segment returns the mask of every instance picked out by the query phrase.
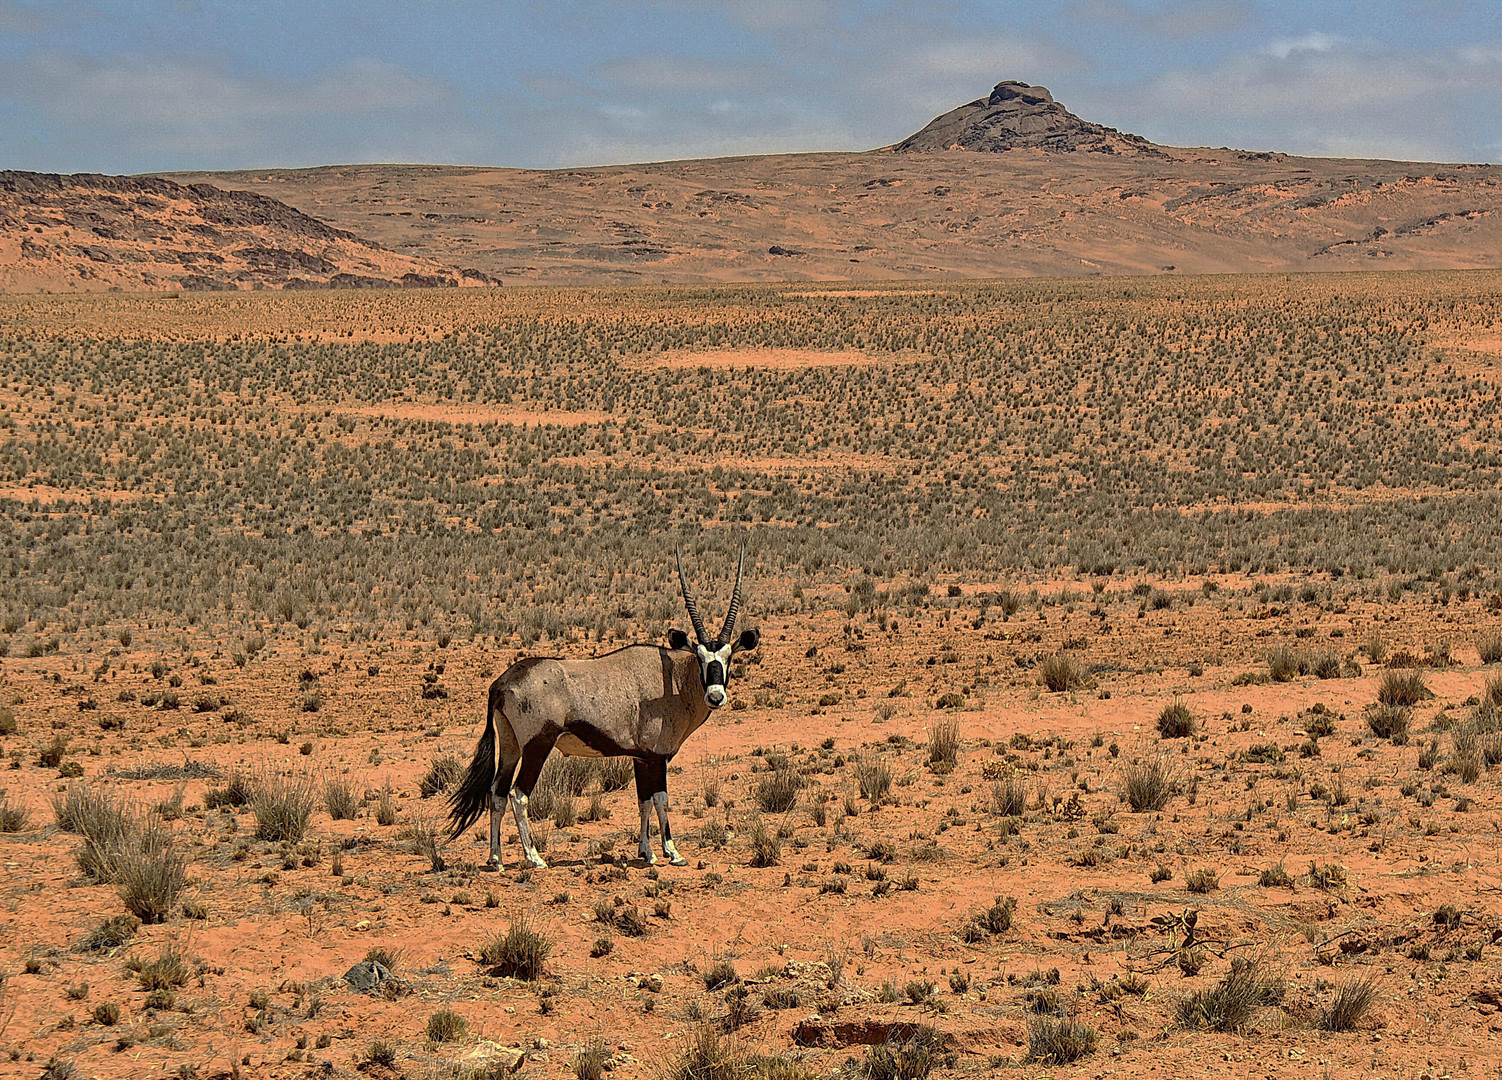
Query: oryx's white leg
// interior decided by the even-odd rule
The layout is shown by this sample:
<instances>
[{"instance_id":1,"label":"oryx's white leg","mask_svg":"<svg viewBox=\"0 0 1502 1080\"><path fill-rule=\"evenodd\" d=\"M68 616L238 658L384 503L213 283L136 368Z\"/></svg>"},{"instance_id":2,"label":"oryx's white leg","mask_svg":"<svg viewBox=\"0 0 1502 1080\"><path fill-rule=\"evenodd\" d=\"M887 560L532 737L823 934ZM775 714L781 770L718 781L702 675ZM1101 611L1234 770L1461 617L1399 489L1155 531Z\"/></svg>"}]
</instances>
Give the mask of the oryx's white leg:
<instances>
[{"instance_id":1,"label":"oryx's white leg","mask_svg":"<svg viewBox=\"0 0 1502 1080\"><path fill-rule=\"evenodd\" d=\"M530 832L528 814L528 797L513 787L510 796L513 814L523 849L524 858L529 865L536 868L547 868L547 864L535 848Z\"/></svg>"},{"instance_id":2,"label":"oryx's white leg","mask_svg":"<svg viewBox=\"0 0 1502 1080\"><path fill-rule=\"evenodd\" d=\"M673 865L678 866L686 865L686 860L678 852L673 842L668 819L668 795L666 791L658 791L653 796L652 801L655 806L659 824L662 848L665 855Z\"/></svg>"},{"instance_id":3,"label":"oryx's white leg","mask_svg":"<svg viewBox=\"0 0 1502 1080\"><path fill-rule=\"evenodd\" d=\"M640 837L638 851L638 856L649 864L655 864L656 858L651 846L650 825L653 800L649 798L640 801Z\"/></svg>"},{"instance_id":4,"label":"oryx's white leg","mask_svg":"<svg viewBox=\"0 0 1502 1080\"><path fill-rule=\"evenodd\" d=\"M505 801L499 793L492 791L489 820L490 828L488 865L500 869L503 864L501 849L501 832L503 816L505 809Z\"/></svg>"}]
</instances>

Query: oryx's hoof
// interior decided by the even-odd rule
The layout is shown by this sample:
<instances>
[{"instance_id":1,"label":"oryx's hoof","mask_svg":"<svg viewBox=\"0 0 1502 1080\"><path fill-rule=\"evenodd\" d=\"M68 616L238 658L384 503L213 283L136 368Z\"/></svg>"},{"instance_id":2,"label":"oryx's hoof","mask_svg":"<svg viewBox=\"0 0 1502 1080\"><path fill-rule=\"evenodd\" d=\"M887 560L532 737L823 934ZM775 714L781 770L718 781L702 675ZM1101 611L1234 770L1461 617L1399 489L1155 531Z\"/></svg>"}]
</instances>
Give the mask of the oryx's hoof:
<instances>
[{"instance_id":1,"label":"oryx's hoof","mask_svg":"<svg viewBox=\"0 0 1502 1080\"><path fill-rule=\"evenodd\" d=\"M541 856L535 855L527 856L526 862L530 868L541 869L547 869L549 865Z\"/></svg>"},{"instance_id":2,"label":"oryx's hoof","mask_svg":"<svg viewBox=\"0 0 1502 1080\"><path fill-rule=\"evenodd\" d=\"M670 855L669 860L672 866L683 866L687 865L687 860L679 854L675 852Z\"/></svg>"},{"instance_id":3,"label":"oryx's hoof","mask_svg":"<svg viewBox=\"0 0 1502 1080\"><path fill-rule=\"evenodd\" d=\"M655 865L657 860L655 854L649 850L643 850L639 849L638 853L638 857L643 861L649 865Z\"/></svg>"}]
</instances>

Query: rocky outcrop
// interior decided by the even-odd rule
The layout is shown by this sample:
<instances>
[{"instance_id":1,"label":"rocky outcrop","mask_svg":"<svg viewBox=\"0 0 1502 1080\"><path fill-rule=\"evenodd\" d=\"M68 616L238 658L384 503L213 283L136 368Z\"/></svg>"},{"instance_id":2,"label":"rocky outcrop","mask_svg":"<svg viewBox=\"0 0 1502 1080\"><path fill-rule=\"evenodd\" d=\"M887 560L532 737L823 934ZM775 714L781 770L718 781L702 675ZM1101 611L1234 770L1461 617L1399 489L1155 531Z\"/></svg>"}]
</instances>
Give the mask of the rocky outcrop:
<instances>
[{"instance_id":1,"label":"rocky outcrop","mask_svg":"<svg viewBox=\"0 0 1502 1080\"><path fill-rule=\"evenodd\" d=\"M452 269L428 259L401 254L328 224L264 194L222 188L206 183L179 184L164 178L0 171L0 291L135 289L181 289L199 291L280 288L446 287L494 284L496 279L476 271Z\"/></svg>"},{"instance_id":2,"label":"rocky outcrop","mask_svg":"<svg viewBox=\"0 0 1502 1080\"><path fill-rule=\"evenodd\" d=\"M899 152L925 152L949 150L965 150L996 153L1017 149L1034 148L1052 152L1091 152L1139 155L1162 155L1162 151L1146 139L1083 120L1056 102L1046 88L1009 80L998 83L988 98L979 99L938 116L921 130L891 148Z\"/></svg>"}]
</instances>

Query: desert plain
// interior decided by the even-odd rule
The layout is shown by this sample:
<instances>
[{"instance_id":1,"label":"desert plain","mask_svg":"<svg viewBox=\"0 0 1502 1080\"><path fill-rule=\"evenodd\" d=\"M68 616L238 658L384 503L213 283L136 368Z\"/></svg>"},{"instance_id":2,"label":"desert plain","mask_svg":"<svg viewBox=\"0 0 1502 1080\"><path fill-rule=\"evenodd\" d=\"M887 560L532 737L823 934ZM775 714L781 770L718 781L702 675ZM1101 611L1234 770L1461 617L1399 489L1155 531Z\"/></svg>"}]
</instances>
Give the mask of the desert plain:
<instances>
[{"instance_id":1,"label":"desert plain","mask_svg":"<svg viewBox=\"0 0 1502 1080\"><path fill-rule=\"evenodd\" d=\"M1499 1072L1502 614L1501 512L1502 275L1477 271L1075 280L0 297L0 1075L64 1077L588 1077L1491 1076ZM710 621L720 619L740 547L748 554L743 622L763 635L733 671L732 702L686 743L668 775L682 868L636 860L636 797L618 770L551 765L532 807L549 868L525 871L508 819L503 869L486 869L485 822L447 841L445 797L479 737L487 684L522 655L588 656L685 626L673 558L679 547ZM359 991L344 975L374 959L378 985Z\"/></svg>"}]
</instances>

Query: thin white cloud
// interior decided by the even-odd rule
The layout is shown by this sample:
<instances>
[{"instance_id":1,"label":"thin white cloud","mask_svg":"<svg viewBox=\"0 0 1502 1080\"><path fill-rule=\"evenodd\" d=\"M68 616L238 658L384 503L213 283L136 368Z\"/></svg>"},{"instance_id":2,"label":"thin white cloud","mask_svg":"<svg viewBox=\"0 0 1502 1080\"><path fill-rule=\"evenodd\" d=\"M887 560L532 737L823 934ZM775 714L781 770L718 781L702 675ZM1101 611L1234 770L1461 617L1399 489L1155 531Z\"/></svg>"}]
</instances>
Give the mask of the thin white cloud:
<instances>
[{"instance_id":1,"label":"thin white cloud","mask_svg":"<svg viewBox=\"0 0 1502 1080\"><path fill-rule=\"evenodd\" d=\"M1342 38L1320 32L1311 32L1297 38L1274 41L1265 47L1268 54L1279 59L1286 59L1299 53L1329 53L1342 43Z\"/></svg>"},{"instance_id":2,"label":"thin white cloud","mask_svg":"<svg viewBox=\"0 0 1502 1080\"><path fill-rule=\"evenodd\" d=\"M815 5L797 33L789 6L775 19L754 3L716 9L763 28L773 47L742 58L682 57L663 52L609 60L573 77L551 76L528 84L540 94L532 112L508 112L523 144L547 131L547 156L533 163L555 165L751 153L866 149L896 141L943 112L988 93L993 83L1010 77L1039 82L1048 71L1076 71L1084 65L1079 55L1039 38L974 28L963 20L943 21L939 7L882 11L842 23L835 43L807 32L809 23L837 17L841 4ZM700 9L690 1L672 6Z\"/></svg>"},{"instance_id":3,"label":"thin white cloud","mask_svg":"<svg viewBox=\"0 0 1502 1080\"><path fill-rule=\"evenodd\" d=\"M1484 45L1466 45L1456 50L1457 60L1467 65L1481 66L1502 64L1502 46Z\"/></svg>"},{"instance_id":4,"label":"thin white cloud","mask_svg":"<svg viewBox=\"0 0 1502 1080\"><path fill-rule=\"evenodd\" d=\"M89 58L52 53L39 55L0 74L0 93L35 104L48 116L64 123L98 118L103 112L119 123L164 126L208 123L230 125L251 121L378 113L385 110L430 107L452 96L442 84L388 64L359 59L308 81L297 82L235 75L191 58L116 57L100 62Z\"/></svg>"},{"instance_id":5,"label":"thin white cloud","mask_svg":"<svg viewBox=\"0 0 1502 1080\"><path fill-rule=\"evenodd\" d=\"M619 91L650 94L681 93L706 96L734 91L744 92L760 92L777 83L777 67L758 60L748 59L727 62L705 58L676 56L661 53L617 58L596 66L591 73L592 77Z\"/></svg>"},{"instance_id":6,"label":"thin white cloud","mask_svg":"<svg viewBox=\"0 0 1502 1080\"><path fill-rule=\"evenodd\" d=\"M1231 145L1317 155L1383 157L1423 160L1485 160L1494 158L1498 134L1495 103L1502 97L1502 63L1477 47L1408 54L1318 31L1297 38L1275 41L1235 55L1209 70L1173 70L1114 97L1115 123L1162 142L1184 145Z\"/></svg>"},{"instance_id":7,"label":"thin white cloud","mask_svg":"<svg viewBox=\"0 0 1502 1080\"><path fill-rule=\"evenodd\" d=\"M1006 78L1043 84L1078 115L1167 143L1473 160L1495 158L1502 138L1502 47L1483 26L1444 48L1377 35L1376 42L1319 11L1283 19L1266 0L1081 0L1056 9L954 0L640 0L614 5L507 0L524 11L503 43L526 62L494 65L474 19L507 7L492 1L426 7L422 41L386 43L376 0L355 13L330 0L300 49L286 47L303 23L285 11L265 40L246 29L267 23L257 14L235 21L246 40L223 41L208 9L188 21L148 3L133 34L111 37L98 28L123 16L91 7L91 34L77 33L83 16L56 17L63 6L0 0L0 116L8 165L145 171L383 160L560 166L742 153L862 149L892 143ZM140 30L151 17L162 25L158 43ZM24 23L55 51L38 54Z\"/></svg>"},{"instance_id":8,"label":"thin white cloud","mask_svg":"<svg viewBox=\"0 0 1502 1080\"><path fill-rule=\"evenodd\" d=\"M452 90L438 82L388 64L359 59L301 82L238 74L189 58L114 57L102 61L49 52L0 69L0 99L17 103L67 148L41 167L59 170L147 171L168 168L224 168L379 160L446 161L449 146L475 148L476 141L439 120L457 120L458 102ZM36 146L36 137L27 133L23 145Z\"/></svg>"}]
</instances>

